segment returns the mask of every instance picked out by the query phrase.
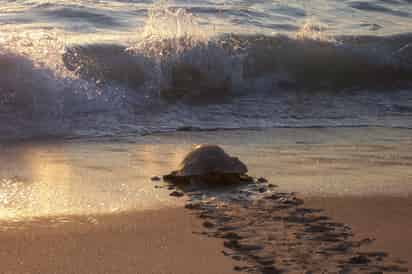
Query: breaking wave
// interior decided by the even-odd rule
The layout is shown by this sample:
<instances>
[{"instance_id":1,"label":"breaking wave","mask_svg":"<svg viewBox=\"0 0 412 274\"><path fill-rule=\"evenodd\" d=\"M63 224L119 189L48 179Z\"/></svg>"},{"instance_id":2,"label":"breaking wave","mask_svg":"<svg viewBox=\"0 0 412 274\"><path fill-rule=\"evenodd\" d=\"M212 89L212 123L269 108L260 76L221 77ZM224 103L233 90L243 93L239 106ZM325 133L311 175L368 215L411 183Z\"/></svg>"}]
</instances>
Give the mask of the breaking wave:
<instances>
[{"instance_id":1,"label":"breaking wave","mask_svg":"<svg viewBox=\"0 0 412 274\"><path fill-rule=\"evenodd\" d=\"M412 35L404 35L385 37L340 37L334 42L308 39L295 39L285 36L251 36L227 35L204 42L193 42L190 38L170 39L160 41L154 54L150 52L115 44L103 44L81 45L70 47L63 55L65 66L84 79L108 83L113 82L136 89L149 82L159 90L172 88L170 96L190 95L194 93L204 95L212 93L217 89L221 95L231 92L236 93L251 85L256 79L267 78L272 85L265 88L269 91L286 86L305 90L320 89L337 89L382 88L402 86L410 86L412 67Z\"/></svg>"},{"instance_id":2,"label":"breaking wave","mask_svg":"<svg viewBox=\"0 0 412 274\"><path fill-rule=\"evenodd\" d=\"M405 122L383 121L380 117L393 115L399 118L412 113L412 97L408 91L412 86L412 34L403 34L383 37L375 36L346 36L326 37L317 24L305 24L294 36L276 35L271 36L230 34L219 35L201 27L185 9L172 9L156 4L149 13L141 35L122 43L95 43L67 44L62 33L45 32L38 34L11 32L2 34L0 46L0 132L4 138L29 137L38 135L91 136L100 135L141 134L185 128L240 128L244 127L374 125L386 124L399 125ZM402 100L393 99L402 94Z\"/></svg>"}]
</instances>

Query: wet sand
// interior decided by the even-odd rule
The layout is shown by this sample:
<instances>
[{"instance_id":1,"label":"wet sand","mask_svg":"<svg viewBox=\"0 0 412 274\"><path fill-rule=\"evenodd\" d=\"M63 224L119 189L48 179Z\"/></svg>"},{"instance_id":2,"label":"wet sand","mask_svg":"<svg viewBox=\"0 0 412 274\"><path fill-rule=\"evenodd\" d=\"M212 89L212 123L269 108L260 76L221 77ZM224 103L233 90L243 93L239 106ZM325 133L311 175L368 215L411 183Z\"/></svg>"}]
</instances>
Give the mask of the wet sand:
<instances>
[{"instance_id":1,"label":"wet sand","mask_svg":"<svg viewBox=\"0 0 412 274\"><path fill-rule=\"evenodd\" d=\"M36 273L47 274L100 274L119 273L123 274L150 273L210 274L233 273L234 262L229 258L223 256L221 252L223 244L221 240L192 233L200 230L200 221L190 214L183 208L170 208L161 210L92 217L75 217L52 219L40 219L24 222L16 223L6 231L0 232L0 273L5 274L32 274ZM5 229L4 223L1 230Z\"/></svg>"}]
</instances>

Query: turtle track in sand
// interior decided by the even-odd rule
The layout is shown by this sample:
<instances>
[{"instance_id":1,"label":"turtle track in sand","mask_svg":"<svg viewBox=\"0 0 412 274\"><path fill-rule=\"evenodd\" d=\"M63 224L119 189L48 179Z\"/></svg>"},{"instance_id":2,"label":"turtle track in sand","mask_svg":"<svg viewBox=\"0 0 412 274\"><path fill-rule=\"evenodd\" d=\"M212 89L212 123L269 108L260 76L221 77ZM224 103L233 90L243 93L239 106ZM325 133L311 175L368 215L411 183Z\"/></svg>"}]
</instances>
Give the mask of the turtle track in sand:
<instances>
[{"instance_id":1,"label":"turtle track in sand","mask_svg":"<svg viewBox=\"0 0 412 274\"><path fill-rule=\"evenodd\" d=\"M196 232L205 235L224 239L224 247L223 254L240 263L234 269L244 273L260 273L264 274L281 273L369 273L408 272L403 261L392 258L385 252L362 252L360 248L371 243L373 239L356 240L350 227L344 224L335 222L321 212L322 210L308 208L304 206L304 201L298 198L295 193L285 193L273 191L275 186L265 183L248 184L245 188L224 188L224 198L211 192L189 189L185 191L189 198L186 208L203 220L204 231Z\"/></svg>"}]
</instances>

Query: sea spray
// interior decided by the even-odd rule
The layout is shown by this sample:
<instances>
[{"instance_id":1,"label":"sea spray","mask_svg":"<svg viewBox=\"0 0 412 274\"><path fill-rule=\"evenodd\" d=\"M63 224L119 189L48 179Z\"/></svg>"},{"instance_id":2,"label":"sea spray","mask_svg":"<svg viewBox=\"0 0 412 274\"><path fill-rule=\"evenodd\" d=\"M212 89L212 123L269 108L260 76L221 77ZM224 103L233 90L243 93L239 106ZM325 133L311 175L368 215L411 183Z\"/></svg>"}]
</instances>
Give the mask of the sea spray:
<instances>
[{"instance_id":1,"label":"sea spray","mask_svg":"<svg viewBox=\"0 0 412 274\"><path fill-rule=\"evenodd\" d=\"M309 19L306 19L298 30L295 34L296 39L301 40L313 40L318 41L337 42L334 38L327 34L326 30L328 29L327 25L320 22L317 19L313 17Z\"/></svg>"},{"instance_id":2,"label":"sea spray","mask_svg":"<svg viewBox=\"0 0 412 274\"><path fill-rule=\"evenodd\" d=\"M242 72L240 55L235 54L223 46L212 29L203 27L198 23L192 14L181 8L170 8L164 0L156 3L148 12L148 16L142 31L142 36L126 50L132 54L145 56L152 64L145 63L146 74L151 76L145 87L157 91L161 98L176 99L182 97L199 97L203 99L228 95L232 92L232 85L239 82Z\"/></svg>"},{"instance_id":3,"label":"sea spray","mask_svg":"<svg viewBox=\"0 0 412 274\"><path fill-rule=\"evenodd\" d=\"M139 134L174 130L184 127L203 129L287 126L298 126L410 124L397 121L409 113L408 89L411 85L411 35L407 34L382 37L376 36L333 36L321 23L306 21L298 32L287 35L272 35L231 33L219 34L211 24L201 24L198 17L188 9L173 7L164 2L149 8L142 26L128 35L128 39L87 41L73 38L70 33L58 28L24 31L7 27L1 27L0 46L0 65L3 73L0 77L0 115L2 136L55 135L63 130L63 136L81 136ZM385 113L395 114L395 118L380 119Z\"/></svg>"}]
</instances>

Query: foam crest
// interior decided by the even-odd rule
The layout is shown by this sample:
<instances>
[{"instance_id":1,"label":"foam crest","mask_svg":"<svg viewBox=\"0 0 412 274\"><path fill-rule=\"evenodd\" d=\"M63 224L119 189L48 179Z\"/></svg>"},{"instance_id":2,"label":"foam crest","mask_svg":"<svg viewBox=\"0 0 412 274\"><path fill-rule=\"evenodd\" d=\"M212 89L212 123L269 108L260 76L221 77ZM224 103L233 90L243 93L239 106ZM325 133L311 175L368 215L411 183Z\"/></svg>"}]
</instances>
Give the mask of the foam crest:
<instances>
[{"instance_id":1,"label":"foam crest","mask_svg":"<svg viewBox=\"0 0 412 274\"><path fill-rule=\"evenodd\" d=\"M328 25L322 23L312 16L311 18L306 20L295 34L296 39L302 40L306 40L327 41L331 42L335 41L333 38L328 35L327 34Z\"/></svg>"},{"instance_id":2,"label":"foam crest","mask_svg":"<svg viewBox=\"0 0 412 274\"><path fill-rule=\"evenodd\" d=\"M148 10L148 17L146 18L142 36L145 40L149 40L156 39L154 40L171 39L185 37L189 37L196 40L205 39L210 36L210 32L206 28L202 28L197 22L195 17L184 8L171 8L168 1L162 0L154 3Z\"/></svg>"},{"instance_id":3,"label":"foam crest","mask_svg":"<svg viewBox=\"0 0 412 274\"><path fill-rule=\"evenodd\" d=\"M68 70L62 60L62 56L66 50L66 45L64 41L65 34L55 31L40 31L24 32L8 30L2 32L0 47L0 112L35 116L39 119L50 122L62 119L76 112L86 112L113 108L120 99L112 100L115 96L122 97L114 93L118 90L111 87L100 87L94 82L81 79L72 71ZM112 99L109 104L108 98Z\"/></svg>"},{"instance_id":4,"label":"foam crest","mask_svg":"<svg viewBox=\"0 0 412 274\"><path fill-rule=\"evenodd\" d=\"M126 51L136 56L144 56L146 61L143 65L146 77L144 89L152 89L163 98L173 99L195 95L202 98L213 97L230 93L234 77L241 75L239 57L222 45L220 40L215 36L213 30L201 27L193 15L183 8L171 8L166 1L160 1L155 3L149 11L141 36Z\"/></svg>"},{"instance_id":5,"label":"foam crest","mask_svg":"<svg viewBox=\"0 0 412 274\"><path fill-rule=\"evenodd\" d=\"M6 50L16 55L24 56L31 60L34 66L38 68L46 68L56 74L65 75L66 71L61 61L61 55L65 50L64 33L51 30L43 31L39 30L35 31L10 30L10 29L2 33L2 37L0 45L4 51Z\"/></svg>"}]
</instances>

